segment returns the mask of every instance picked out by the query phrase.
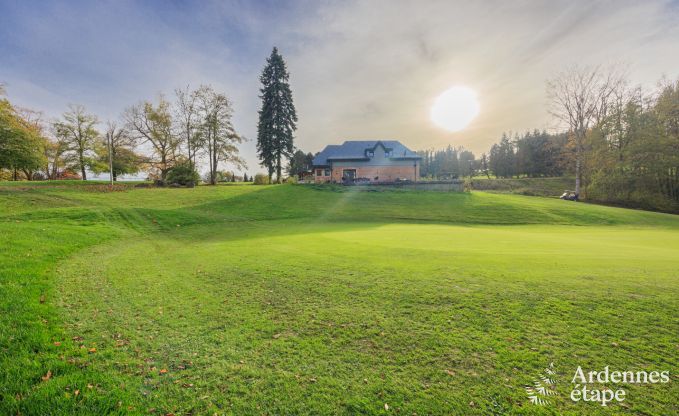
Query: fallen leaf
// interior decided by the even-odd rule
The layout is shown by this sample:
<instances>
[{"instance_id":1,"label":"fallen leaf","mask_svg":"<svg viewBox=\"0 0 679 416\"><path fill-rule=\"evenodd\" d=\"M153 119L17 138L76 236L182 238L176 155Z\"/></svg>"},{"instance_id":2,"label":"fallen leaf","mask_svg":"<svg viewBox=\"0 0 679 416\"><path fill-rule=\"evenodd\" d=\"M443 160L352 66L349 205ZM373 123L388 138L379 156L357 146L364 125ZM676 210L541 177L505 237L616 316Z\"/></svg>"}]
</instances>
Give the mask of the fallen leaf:
<instances>
[{"instance_id":1,"label":"fallen leaf","mask_svg":"<svg viewBox=\"0 0 679 416\"><path fill-rule=\"evenodd\" d=\"M55 344L53 345L57 346L61 346L61 342L57 341L53 343Z\"/></svg>"},{"instance_id":2,"label":"fallen leaf","mask_svg":"<svg viewBox=\"0 0 679 416\"><path fill-rule=\"evenodd\" d=\"M164 374L168 372L168 370L166 369L161 369L159 372L160 374Z\"/></svg>"},{"instance_id":3,"label":"fallen leaf","mask_svg":"<svg viewBox=\"0 0 679 416\"><path fill-rule=\"evenodd\" d=\"M75 390L74 395L77 396L79 395L80 391L81 390Z\"/></svg>"},{"instance_id":4,"label":"fallen leaf","mask_svg":"<svg viewBox=\"0 0 679 416\"><path fill-rule=\"evenodd\" d=\"M87 351L90 353L94 353L98 350L94 347L91 348Z\"/></svg>"},{"instance_id":5,"label":"fallen leaf","mask_svg":"<svg viewBox=\"0 0 679 416\"><path fill-rule=\"evenodd\" d=\"M386 402L384 405L385 410L389 411L387 410L389 410L389 406Z\"/></svg>"},{"instance_id":6,"label":"fallen leaf","mask_svg":"<svg viewBox=\"0 0 679 416\"><path fill-rule=\"evenodd\" d=\"M274 337L272 338L276 339L280 338L281 334L279 333L272 336Z\"/></svg>"},{"instance_id":7,"label":"fallen leaf","mask_svg":"<svg viewBox=\"0 0 679 416\"><path fill-rule=\"evenodd\" d=\"M44 294L40 295L40 296L39 300L41 304L45 303L45 301L46 299Z\"/></svg>"},{"instance_id":8,"label":"fallen leaf","mask_svg":"<svg viewBox=\"0 0 679 416\"><path fill-rule=\"evenodd\" d=\"M42 376L42 380L44 381L48 381L51 378L52 374L51 370L48 370L48 371L45 376Z\"/></svg>"}]
</instances>

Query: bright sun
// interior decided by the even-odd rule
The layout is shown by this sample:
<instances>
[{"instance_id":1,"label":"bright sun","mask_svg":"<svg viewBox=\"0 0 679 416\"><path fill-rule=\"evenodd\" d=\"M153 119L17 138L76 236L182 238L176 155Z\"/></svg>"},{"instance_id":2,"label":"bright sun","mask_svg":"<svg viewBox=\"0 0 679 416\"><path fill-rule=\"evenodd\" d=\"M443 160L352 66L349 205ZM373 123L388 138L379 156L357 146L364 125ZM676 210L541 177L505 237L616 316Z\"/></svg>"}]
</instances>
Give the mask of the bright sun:
<instances>
[{"instance_id":1,"label":"bright sun","mask_svg":"<svg viewBox=\"0 0 679 416\"><path fill-rule=\"evenodd\" d=\"M462 86L454 86L440 94L436 99L431 109L430 118L438 126L451 132L459 131L463 129L478 115L480 108L476 92L468 87Z\"/></svg>"}]
</instances>

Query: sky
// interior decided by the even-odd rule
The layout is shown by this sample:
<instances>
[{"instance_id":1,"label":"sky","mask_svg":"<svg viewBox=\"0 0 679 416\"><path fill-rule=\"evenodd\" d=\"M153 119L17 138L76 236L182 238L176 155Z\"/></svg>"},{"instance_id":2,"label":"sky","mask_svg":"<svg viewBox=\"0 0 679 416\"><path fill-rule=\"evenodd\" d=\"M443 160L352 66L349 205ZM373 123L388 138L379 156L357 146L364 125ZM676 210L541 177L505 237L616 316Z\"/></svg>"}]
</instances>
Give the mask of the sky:
<instances>
[{"instance_id":1,"label":"sky","mask_svg":"<svg viewBox=\"0 0 679 416\"><path fill-rule=\"evenodd\" d=\"M658 0L632 1L454 1L450 0L286 1L62 1L0 0L0 83L4 83L8 98L15 104L44 112L45 120L61 116L69 104L81 104L102 120L119 120L124 109L143 100L155 100L160 92L170 97L176 88L209 84L233 100L235 129L250 140L240 148L250 174L265 171L258 164L255 147L260 74L272 47L276 45L286 61L299 119L295 142L305 152L318 152L328 144L364 139L397 139L413 150L461 145L480 155L505 132L560 128L548 110L546 81L572 65L624 65L631 83L652 90L662 76L679 78L679 2ZM431 123L430 108L439 94L457 84L476 90L481 112L466 128L453 134Z\"/></svg>"}]
</instances>

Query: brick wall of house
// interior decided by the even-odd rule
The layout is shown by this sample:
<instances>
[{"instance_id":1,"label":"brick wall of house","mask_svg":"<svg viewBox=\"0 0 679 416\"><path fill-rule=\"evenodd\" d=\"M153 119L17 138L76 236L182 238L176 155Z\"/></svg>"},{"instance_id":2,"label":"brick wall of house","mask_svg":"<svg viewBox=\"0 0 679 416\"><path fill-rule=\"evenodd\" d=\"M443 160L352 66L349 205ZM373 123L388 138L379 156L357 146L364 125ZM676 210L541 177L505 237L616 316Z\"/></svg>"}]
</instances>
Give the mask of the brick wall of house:
<instances>
[{"instance_id":1,"label":"brick wall of house","mask_svg":"<svg viewBox=\"0 0 679 416\"><path fill-rule=\"evenodd\" d=\"M419 176L419 163L415 166L368 166L356 167L356 178L368 178L372 182L392 182L398 179L407 179L415 182ZM342 182L343 170L348 169L354 169L351 167L344 166L342 167L335 167L332 171L332 181Z\"/></svg>"},{"instance_id":2,"label":"brick wall of house","mask_svg":"<svg viewBox=\"0 0 679 416\"><path fill-rule=\"evenodd\" d=\"M332 168L331 176L315 176L315 183L321 183L330 181L338 183L342 183L343 170L348 169L356 169L356 178L369 178L371 182L392 182L398 179L407 179L415 182L419 177L419 163L413 163L408 166L350 166L346 165Z\"/></svg>"},{"instance_id":3,"label":"brick wall of house","mask_svg":"<svg viewBox=\"0 0 679 416\"><path fill-rule=\"evenodd\" d=\"M329 175L326 176L325 173L326 169L322 168L317 168L316 170L315 168L313 172L314 176L314 182L317 183L323 183L330 182L331 180L331 176Z\"/></svg>"}]
</instances>

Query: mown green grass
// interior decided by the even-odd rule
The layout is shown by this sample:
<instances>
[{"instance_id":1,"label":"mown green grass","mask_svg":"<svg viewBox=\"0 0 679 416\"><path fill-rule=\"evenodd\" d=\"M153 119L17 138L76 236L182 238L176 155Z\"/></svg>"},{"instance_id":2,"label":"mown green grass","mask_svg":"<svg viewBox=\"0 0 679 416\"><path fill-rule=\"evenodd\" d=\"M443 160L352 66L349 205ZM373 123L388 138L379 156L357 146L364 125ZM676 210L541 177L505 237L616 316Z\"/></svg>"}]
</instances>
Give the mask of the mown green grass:
<instances>
[{"instance_id":1,"label":"mown green grass","mask_svg":"<svg viewBox=\"0 0 679 416\"><path fill-rule=\"evenodd\" d=\"M678 371L679 218L675 216L522 196L479 193L465 194L404 191L352 192L340 187L288 186L201 187L194 189L139 189L108 193L93 188L44 186L0 187L0 413L15 414L505 414L677 414L677 377L665 385L628 386L627 401L608 408L569 402L570 378L578 364L586 369L665 370ZM530 406L523 389L552 361L559 372L558 396L549 407Z\"/></svg>"}]
</instances>

